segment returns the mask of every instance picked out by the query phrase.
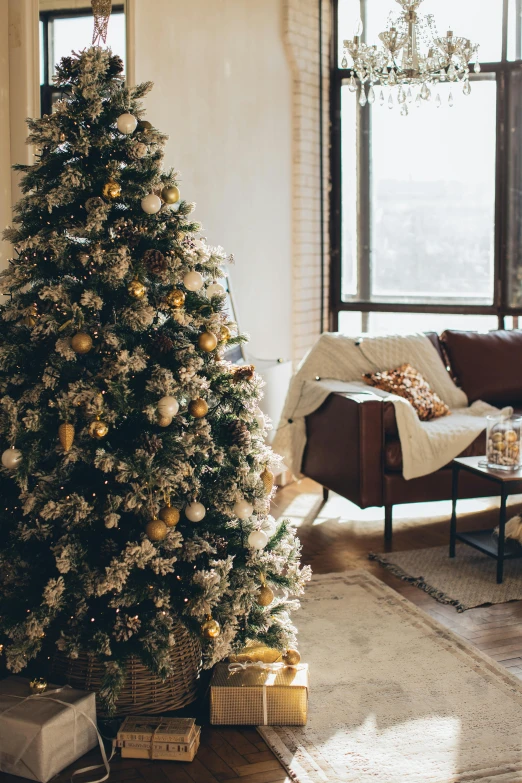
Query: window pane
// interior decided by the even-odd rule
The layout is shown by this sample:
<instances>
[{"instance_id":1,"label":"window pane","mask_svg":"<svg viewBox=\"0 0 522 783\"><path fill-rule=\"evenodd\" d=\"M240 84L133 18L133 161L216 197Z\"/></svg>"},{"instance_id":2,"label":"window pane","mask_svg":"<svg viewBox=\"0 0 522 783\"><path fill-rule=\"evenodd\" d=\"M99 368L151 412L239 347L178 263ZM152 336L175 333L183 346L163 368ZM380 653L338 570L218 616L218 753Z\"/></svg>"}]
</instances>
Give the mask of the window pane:
<instances>
[{"instance_id":1,"label":"window pane","mask_svg":"<svg viewBox=\"0 0 522 783\"><path fill-rule=\"evenodd\" d=\"M473 81L471 96L464 96L456 86L441 85L442 108L434 106L435 88L430 102L417 109L411 103L409 117L401 117L397 108L390 112L386 106L374 106L372 110L372 158L371 201L372 251L371 262L372 296L373 300L460 302L490 304L493 300L494 276L494 237L496 118L496 83L492 80ZM455 102L453 109L448 106L450 88Z\"/></svg>"},{"instance_id":2,"label":"window pane","mask_svg":"<svg viewBox=\"0 0 522 783\"><path fill-rule=\"evenodd\" d=\"M390 313L374 312L370 313L369 328L370 333L387 334L411 334L411 333L432 331L440 333L447 329L475 331L488 331L498 329L498 318L494 315L464 315L420 313Z\"/></svg>"},{"instance_id":3,"label":"window pane","mask_svg":"<svg viewBox=\"0 0 522 783\"><path fill-rule=\"evenodd\" d=\"M362 333L362 313L355 311L341 311L339 314L339 324L338 331L343 334L348 335L357 336Z\"/></svg>"},{"instance_id":4,"label":"window pane","mask_svg":"<svg viewBox=\"0 0 522 783\"><path fill-rule=\"evenodd\" d=\"M510 163L508 177L508 236L507 251L508 301L510 306L516 308L522 308L522 156L521 152L522 104L522 73L519 69L510 74L509 156Z\"/></svg>"},{"instance_id":5,"label":"window pane","mask_svg":"<svg viewBox=\"0 0 522 783\"><path fill-rule=\"evenodd\" d=\"M344 300L357 294L357 163L356 130L357 115L356 110L356 94L349 91L347 87L343 85L341 99L342 159L342 202L343 206L342 217L342 296Z\"/></svg>"},{"instance_id":6,"label":"window pane","mask_svg":"<svg viewBox=\"0 0 522 783\"><path fill-rule=\"evenodd\" d=\"M457 36L468 38L475 44L480 44L479 55L480 62L495 62L501 60L503 0L425 0L419 10L420 15L433 14L439 35L444 35L449 29ZM379 43L378 34L385 29L389 17L396 19L400 12L399 6L392 0L366 0L366 31L364 40L369 44ZM340 38L352 38L353 30L351 26L345 33L341 30Z\"/></svg>"},{"instance_id":7,"label":"window pane","mask_svg":"<svg viewBox=\"0 0 522 783\"><path fill-rule=\"evenodd\" d=\"M521 47L521 26L522 20L521 16L522 10L522 5L519 0L508 0L508 36L507 59L512 61L521 59L522 54Z\"/></svg>"},{"instance_id":8,"label":"window pane","mask_svg":"<svg viewBox=\"0 0 522 783\"><path fill-rule=\"evenodd\" d=\"M340 66L343 56L343 39L352 38L357 21L361 15L361 4L360 0L338 0L338 61Z\"/></svg>"},{"instance_id":9,"label":"window pane","mask_svg":"<svg viewBox=\"0 0 522 783\"><path fill-rule=\"evenodd\" d=\"M498 329L498 320L496 315L472 315L416 313L399 313L374 312L366 314L369 319L368 334L410 334L433 331L439 334L448 329L485 332ZM357 311L341 311L339 315L339 332L347 335L356 336L362 333L362 313ZM506 329L513 328L512 318L510 322L506 318Z\"/></svg>"},{"instance_id":10,"label":"window pane","mask_svg":"<svg viewBox=\"0 0 522 783\"><path fill-rule=\"evenodd\" d=\"M45 72L44 59L45 55L44 44L44 24L41 20L39 23L39 34L40 56L40 85L43 85L45 80Z\"/></svg>"},{"instance_id":11,"label":"window pane","mask_svg":"<svg viewBox=\"0 0 522 783\"><path fill-rule=\"evenodd\" d=\"M79 51L91 45L93 30L93 18L91 14L71 17L56 17L52 23L52 53L54 66L58 63L62 57L67 56L73 51ZM113 53L119 55L125 64L125 17L123 13L113 13L110 18L107 39L107 46L111 48Z\"/></svg>"}]
</instances>

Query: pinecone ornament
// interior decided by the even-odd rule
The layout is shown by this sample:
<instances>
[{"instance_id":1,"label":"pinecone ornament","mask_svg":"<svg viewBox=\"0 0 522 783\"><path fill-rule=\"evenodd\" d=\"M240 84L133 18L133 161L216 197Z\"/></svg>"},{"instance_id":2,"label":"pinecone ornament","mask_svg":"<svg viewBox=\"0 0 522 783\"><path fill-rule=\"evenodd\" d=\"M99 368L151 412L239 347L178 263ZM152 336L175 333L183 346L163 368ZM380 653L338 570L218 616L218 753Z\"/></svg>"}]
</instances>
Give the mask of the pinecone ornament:
<instances>
[{"instance_id":1,"label":"pinecone ornament","mask_svg":"<svg viewBox=\"0 0 522 783\"><path fill-rule=\"evenodd\" d=\"M155 274L162 274L167 268L167 262L165 257L161 251L152 249L148 249L143 256L143 260L150 273Z\"/></svg>"},{"instance_id":2,"label":"pinecone ornament","mask_svg":"<svg viewBox=\"0 0 522 783\"><path fill-rule=\"evenodd\" d=\"M127 220L125 220L115 226L117 233L117 237L127 243L130 248L136 247L139 243L141 239L139 228L135 226Z\"/></svg>"},{"instance_id":3,"label":"pinecone ornament","mask_svg":"<svg viewBox=\"0 0 522 783\"><path fill-rule=\"evenodd\" d=\"M145 450L149 455L153 456L160 451L163 445L162 440L158 435L145 433L142 438L143 445Z\"/></svg>"},{"instance_id":4,"label":"pinecone ornament","mask_svg":"<svg viewBox=\"0 0 522 783\"><path fill-rule=\"evenodd\" d=\"M255 372L255 367L252 365L245 365L243 366L239 366L234 369L232 375L232 379L233 383L238 383L242 381L249 381L253 379Z\"/></svg>"},{"instance_id":5,"label":"pinecone ornament","mask_svg":"<svg viewBox=\"0 0 522 783\"><path fill-rule=\"evenodd\" d=\"M247 426L242 420L234 420L228 424L228 433L231 445L234 445L240 447L246 447L250 446L251 440L251 436Z\"/></svg>"},{"instance_id":6,"label":"pinecone ornament","mask_svg":"<svg viewBox=\"0 0 522 783\"><path fill-rule=\"evenodd\" d=\"M173 349L174 343L172 339L166 334L159 334L156 338L155 342L155 346L158 351L162 353L167 353Z\"/></svg>"}]
</instances>

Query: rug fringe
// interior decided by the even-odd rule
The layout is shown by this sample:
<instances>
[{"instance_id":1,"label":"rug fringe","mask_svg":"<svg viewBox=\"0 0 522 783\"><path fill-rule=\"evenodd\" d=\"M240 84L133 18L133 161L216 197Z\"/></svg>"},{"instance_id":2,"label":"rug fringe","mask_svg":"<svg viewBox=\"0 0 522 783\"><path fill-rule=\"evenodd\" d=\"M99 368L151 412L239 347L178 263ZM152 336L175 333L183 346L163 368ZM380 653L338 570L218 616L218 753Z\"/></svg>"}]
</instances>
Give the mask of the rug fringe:
<instances>
[{"instance_id":1,"label":"rug fringe","mask_svg":"<svg viewBox=\"0 0 522 783\"><path fill-rule=\"evenodd\" d=\"M402 580L422 590L434 598L438 603L455 606L457 613L462 613L470 608L459 601L448 596L442 591L425 582L424 577L415 577L408 574L399 566L391 562L381 555L371 552L367 555L369 560L377 562L393 574Z\"/></svg>"}]
</instances>

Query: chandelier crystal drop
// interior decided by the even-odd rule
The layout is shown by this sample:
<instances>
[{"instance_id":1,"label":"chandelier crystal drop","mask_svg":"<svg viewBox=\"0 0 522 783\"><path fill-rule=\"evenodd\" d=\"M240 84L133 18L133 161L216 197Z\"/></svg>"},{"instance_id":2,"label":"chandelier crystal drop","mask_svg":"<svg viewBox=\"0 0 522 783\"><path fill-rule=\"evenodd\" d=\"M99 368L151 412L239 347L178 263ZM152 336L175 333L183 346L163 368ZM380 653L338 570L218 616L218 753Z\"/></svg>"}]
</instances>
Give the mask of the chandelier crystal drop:
<instances>
[{"instance_id":1,"label":"chandelier crystal drop","mask_svg":"<svg viewBox=\"0 0 522 783\"><path fill-rule=\"evenodd\" d=\"M395 0L402 8L399 17L390 16L387 29L378 35L383 46L365 44L361 41L362 21L358 21L353 38L344 41L344 54L341 64L341 68L350 68L349 90L353 92L357 89L357 79L360 84L360 105L374 104L376 87L391 87L388 105L392 108L395 102L401 109L401 114L407 116L409 112L406 104L415 101L416 106L429 101L432 93L430 87L442 83L448 83L453 91L453 86L461 82L463 94L468 96L471 92L469 63L474 59L474 72L479 73L478 51L479 45L471 43L469 39L457 36L450 29L444 37L438 34L433 15L420 15L417 11L424 0ZM448 106L454 106L453 92L449 93ZM436 106L440 105L440 97L437 93ZM397 92L396 102L392 96L392 92Z\"/></svg>"}]
</instances>

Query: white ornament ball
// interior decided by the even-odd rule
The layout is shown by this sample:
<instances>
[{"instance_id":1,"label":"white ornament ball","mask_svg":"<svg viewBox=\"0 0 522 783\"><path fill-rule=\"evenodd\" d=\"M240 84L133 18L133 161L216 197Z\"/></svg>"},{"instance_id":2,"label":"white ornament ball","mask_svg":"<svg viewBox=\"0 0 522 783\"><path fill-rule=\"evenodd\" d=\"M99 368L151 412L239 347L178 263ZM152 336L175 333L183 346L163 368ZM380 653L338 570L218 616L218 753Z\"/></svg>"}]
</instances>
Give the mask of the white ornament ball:
<instances>
[{"instance_id":1,"label":"white ornament ball","mask_svg":"<svg viewBox=\"0 0 522 783\"><path fill-rule=\"evenodd\" d=\"M265 547L268 542L268 537L266 533L262 530L254 530L249 534L248 539L248 545L253 549L261 550Z\"/></svg>"},{"instance_id":2,"label":"white ornament ball","mask_svg":"<svg viewBox=\"0 0 522 783\"><path fill-rule=\"evenodd\" d=\"M261 430L264 430L266 426L266 422L265 417L263 413L259 407L258 407L255 413L255 420Z\"/></svg>"},{"instance_id":3,"label":"white ornament ball","mask_svg":"<svg viewBox=\"0 0 522 783\"><path fill-rule=\"evenodd\" d=\"M199 272L195 271L191 271L185 275L183 280L183 284L187 290L195 292L200 290L204 283L204 278Z\"/></svg>"},{"instance_id":4,"label":"white ornament ball","mask_svg":"<svg viewBox=\"0 0 522 783\"><path fill-rule=\"evenodd\" d=\"M254 510L252 504L247 501L247 500L243 499L236 502L233 507L233 512L235 516L241 520L245 520L252 516Z\"/></svg>"},{"instance_id":5,"label":"white ornament ball","mask_svg":"<svg viewBox=\"0 0 522 783\"><path fill-rule=\"evenodd\" d=\"M193 502L185 508L185 514L187 518L192 522L200 522L204 518L206 514L206 510L202 503L197 502Z\"/></svg>"},{"instance_id":6,"label":"white ornament ball","mask_svg":"<svg viewBox=\"0 0 522 783\"><path fill-rule=\"evenodd\" d=\"M208 297L210 298L214 296L226 294L226 290L222 284L218 283L213 283L209 285L206 291Z\"/></svg>"},{"instance_id":7,"label":"white ornament ball","mask_svg":"<svg viewBox=\"0 0 522 783\"><path fill-rule=\"evenodd\" d=\"M271 538L275 533L277 529L277 523L274 517L269 515L261 522L261 530L267 534L268 538Z\"/></svg>"},{"instance_id":8,"label":"white ornament ball","mask_svg":"<svg viewBox=\"0 0 522 783\"><path fill-rule=\"evenodd\" d=\"M143 198L141 202L141 206L144 212L148 214L154 214L158 212L162 206L162 202L158 195L150 194Z\"/></svg>"},{"instance_id":9,"label":"white ornament ball","mask_svg":"<svg viewBox=\"0 0 522 783\"><path fill-rule=\"evenodd\" d=\"M118 117L117 122L117 126L119 131L124 134L128 135L133 133L137 126L138 120L132 114L128 113L124 113Z\"/></svg>"},{"instance_id":10,"label":"white ornament ball","mask_svg":"<svg viewBox=\"0 0 522 783\"><path fill-rule=\"evenodd\" d=\"M158 405L158 410L161 417L166 418L171 418L177 414L179 409L179 404L175 397L169 396L165 396L159 400Z\"/></svg>"},{"instance_id":11,"label":"white ornament ball","mask_svg":"<svg viewBox=\"0 0 522 783\"><path fill-rule=\"evenodd\" d=\"M22 452L18 449L11 447L3 452L1 459L2 465L6 468L12 470L16 469L20 463L22 459Z\"/></svg>"}]
</instances>

